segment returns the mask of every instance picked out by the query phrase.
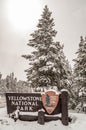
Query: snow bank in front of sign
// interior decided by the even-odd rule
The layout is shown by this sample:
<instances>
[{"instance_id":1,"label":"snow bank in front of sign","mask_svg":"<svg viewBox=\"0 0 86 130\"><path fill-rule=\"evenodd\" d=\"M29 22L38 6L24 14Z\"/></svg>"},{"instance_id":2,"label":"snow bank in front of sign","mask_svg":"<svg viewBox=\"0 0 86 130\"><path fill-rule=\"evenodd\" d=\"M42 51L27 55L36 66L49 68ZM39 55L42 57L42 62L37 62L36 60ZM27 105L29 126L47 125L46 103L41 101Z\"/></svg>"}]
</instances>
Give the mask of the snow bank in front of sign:
<instances>
[{"instance_id":1,"label":"snow bank in front of sign","mask_svg":"<svg viewBox=\"0 0 86 130\"><path fill-rule=\"evenodd\" d=\"M46 121L45 125L40 125L36 122L38 121L28 122L30 121L22 121L18 120L17 122L14 122L14 120L10 118L9 117L6 113L6 108L0 108L0 130L53 130L51 129L56 130L85 130L86 128L86 114L75 113L71 113L69 114L72 118L72 122L68 124L70 125L68 126L63 126L60 120L47 122Z\"/></svg>"}]
</instances>

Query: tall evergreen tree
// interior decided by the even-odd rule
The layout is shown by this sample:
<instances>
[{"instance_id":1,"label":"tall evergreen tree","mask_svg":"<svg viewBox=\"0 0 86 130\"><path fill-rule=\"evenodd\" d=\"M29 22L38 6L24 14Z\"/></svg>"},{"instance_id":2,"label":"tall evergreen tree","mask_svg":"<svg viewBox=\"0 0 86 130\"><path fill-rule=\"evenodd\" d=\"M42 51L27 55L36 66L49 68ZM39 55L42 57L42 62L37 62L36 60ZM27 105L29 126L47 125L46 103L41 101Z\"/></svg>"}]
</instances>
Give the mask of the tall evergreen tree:
<instances>
[{"instance_id":1,"label":"tall evergreen tree","mask_svg":"<svg viewBox=\"0 0 86 130\"><path fill-rule=\"evenodd\" d=\"M13 71L10 75L7 75L6 80L6 88L7 88L9 92L16 92L17 86L17 80L14 76L14 75Z\"/></svg>"},{"instance_id":2,"label":"tall evergreen tree","mask_svg":"<svg viewBox=\"0 0 86 130\"><path fill-rule=\"evenodd\" d=\"M0 81L2 77L1 71L0 74Z\"/></svg>"},{"instance_id":3,"label":"tall evergreen tree","mask_svg":"<svg viewBox=\"0 0 86 130\"><path fill-rule=\"evenodd\" d=\"M84 40L83 38L82 35L81 37L79 45L79 48L77 52L76 51L77 57L77 58L73 60L75 61L74 70L75 84L76 82L75 89L77 97L77 102L78 104L80 102L82 106L84 102L84 97L86 97L86 36Z\"/></svg>"},{"instance_id":4,"label":"tall evergreen tree","mask_svg":"<svg viewBox=\"0 0 86 130\"><path fill-rule=\"evenodd\" d=\"M5 80L3 79L2 78L2 74L0 72L0 94L2 94L2 95L7 91L6 86Z\"/></svg>"},{"instance_id":5,"label":"tall evergreen tree","mask_svg":"<svg viewBox=\"0 0 86 130\"><path fill-rule=\"evenodd\" d=\"M38 25L37 26L38 29L31 34L32 38L32 39L29 40L28 46L35 48L35 52L34 50L31 54L25 55L23 55L23 57L30 61L30 65L29 69L26 70L27 74L27 78L29 82L30 80L31 86L36 87L42 87L57 86L59 90L60 89L66 87L68 82L68 78L70 74L70 71L68 62L65 57L63 51L63 46L58 42L54 42L54 39L57 33L53 28L54 26L54 20L55 19L51 18L51 14L52 14L49 10L47 6L45 6L42 16L42 17L39 21Z\"/></svg>"},{"instance_id":6,"label":"tall evergreen tree","mask_svg":"<svg viewBox=\"0 0 86 130\"><path fill-rule=\"evenodd\" d=\"M0 71L0 93L2 89L1 82L2 75Z\"/></svg>"}]
</instances>

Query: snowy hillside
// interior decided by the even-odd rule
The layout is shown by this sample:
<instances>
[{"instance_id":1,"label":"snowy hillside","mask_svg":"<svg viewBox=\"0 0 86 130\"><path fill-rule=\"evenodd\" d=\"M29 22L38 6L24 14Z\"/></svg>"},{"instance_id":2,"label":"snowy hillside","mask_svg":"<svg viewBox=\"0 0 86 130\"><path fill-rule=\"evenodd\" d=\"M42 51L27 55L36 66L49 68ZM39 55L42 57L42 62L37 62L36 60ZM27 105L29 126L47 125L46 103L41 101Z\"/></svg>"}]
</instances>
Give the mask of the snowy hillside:
<instances>
[{"instance_id":1,"label":"snowy hillside","mask_svg":"<svg viewBox=\"0 0 86 130\"><path fill-rule=\"evenodd\" d=\"M68 126L63 126L60 120L47 122L46 121L45 125L40 125L36 122L38 121L29 122L25 121L21 121L19 120L16 122L14 122L14 120L10 118L9 117L6 112L6 108L0 108L0 130L53 130L51 129L56 130L85 130L86 128L86 114L75 113L71 112L71 114L69 111L69 114L72 118L72 122L68 124L70 125Z\"/></svg>"}]
</instances>

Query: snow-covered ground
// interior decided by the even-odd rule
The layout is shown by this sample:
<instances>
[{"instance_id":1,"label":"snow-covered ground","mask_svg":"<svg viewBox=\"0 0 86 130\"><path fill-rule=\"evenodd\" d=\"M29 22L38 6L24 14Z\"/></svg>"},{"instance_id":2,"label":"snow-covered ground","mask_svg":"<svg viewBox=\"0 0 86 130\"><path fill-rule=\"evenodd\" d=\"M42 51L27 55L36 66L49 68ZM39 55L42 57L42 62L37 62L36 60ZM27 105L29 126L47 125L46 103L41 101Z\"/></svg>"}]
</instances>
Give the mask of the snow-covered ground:
<instances>
[{"instance_id":1,"label":"snow-covered ground","mask_svg":"<svg viewBox=\"0 0 86 130\"><path fill-rule=\"evenodd\" d=\"M86 130L86 114L75 113L73 112L69 112L69 114L72 118L72 122L67 126L62 125L61 121L60 120L47 122L43 125L39 125L37 122L37 121L30 122L28 121L23 121L17 120L17 122L14 122L14 120L8 117L10 116L7 115L6 108L0 108L0 130L53 130L51 129L56 130Z\"/></svg>"},{"instance_id":2,"label":"snow-covered ground","mask_svg":"<svg viewBox=\"0 0 86 130\"><path fill-rule=\"evenodd\" d=\"M56 130L86 130L86 114L77 113L73 111L70 112L69 110L69 115L72 119L71 124L70 122L68 126L64 126L61 122L60 120L47 122L43 125L38 124L37 121L30 122L28 121L23 121L17 120L17 122L14 122L14 120L8 117L10 116L7 115L7 111L5 105L6 107L6 105L5 101L6 103L4 96L1 100L0 98L0 130L53 130L51 129Z\"/></svg>"}]
</instances>

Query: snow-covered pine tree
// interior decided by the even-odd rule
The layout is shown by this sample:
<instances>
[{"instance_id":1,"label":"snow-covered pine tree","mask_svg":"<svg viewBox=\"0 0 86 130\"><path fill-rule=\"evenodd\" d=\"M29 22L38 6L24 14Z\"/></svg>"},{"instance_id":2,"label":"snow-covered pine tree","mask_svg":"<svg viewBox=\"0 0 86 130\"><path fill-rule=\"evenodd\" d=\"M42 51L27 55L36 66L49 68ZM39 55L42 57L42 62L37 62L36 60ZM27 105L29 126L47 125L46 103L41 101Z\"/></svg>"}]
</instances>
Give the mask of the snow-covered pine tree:
<instances>
[{"instance_id":1,"label":"snow-covered pine tree","mask_svg":"<svg viewBox=\"0 0 86 130\"><path fill-rule=\"evenodd\" d=\"M30 46L36 49L36 50L32 52L33 53L26 55L24 55L22 56L28 60L29 60L29 65L30 65L29 69L26 70L27 74L27 78L30 83L32 87L44 87L48 88L50 85L53 89L54 86L57 86L58 89L66 88L69 83L68 80L68 78L71 72L70 71L69 65L68 62L65 57L63 51L63 45L62 45L58 42L54 42L54 38L55 38L57 32L52 28L56 25L54 25L54 20L55 19L51 18L52 11L51 13L46 5L45 7L42 16L42 17L39 21L38 25L37 26L37 30L33 33L31 34L32 38L32 39L29 40L28 46Z\"/></svg>"},{"instance_id":2,"label":"snow-covered pine tree","mask_svg":"<svg viewBox=\"0 0 86 130\"><path fill-rule=\"evenodd\" d=\"M0 74L0 81L2 77L1 71Z\"/></svg>"},{"instance_id":3,"label":"snow-covered pine tree","mask_svg":"<svg viewBox=\"0 0 86 130\"><path fill-rule=\"evenodd\" d=\"M83 38L82 35L81 38L79 45L79 48L77 52L76 51L77 57L78 58L74 59L75 63L74 68L74 72L75 84L76 82L75 86L76 96L77 94L76 100L79 107L81 107L81 110L84 103L86 103L86 36L84 40Z\"/></svg>"},{"instance_id":4,"label":"snow-covered pine tree","mask_svg":"<svg viewBox=\"0 0 86 130\"><path fill-rule=\"evenodd\" d=\"M17 78L14 77L14 73L12 73L14 72L10 73L10 75L7 75L6 80L6 87L9 93L10 92L16 92L17 90Z\"/></svg>"},{"instance_id":5,"label":"snow-covered pine tree","mask_svg":"<svg viewBox=\"0 0 86 130\"><path fill-rule=\"evenodd\" d=\"M0 72L0 95L3 95L6 91L7 90L6 87L5 79L2 79L2 74Z\"/></svg>"},{"instance_id":6,"label":"snow-covered pine tree","mask_svg":"<svg viewBox=\"0 0 86 130\"><path fill-rule=\"evenodd\" d=\"M2 89L1 82L2 75L0 71L0 93Z\"/></svg>"}]
</instances>

